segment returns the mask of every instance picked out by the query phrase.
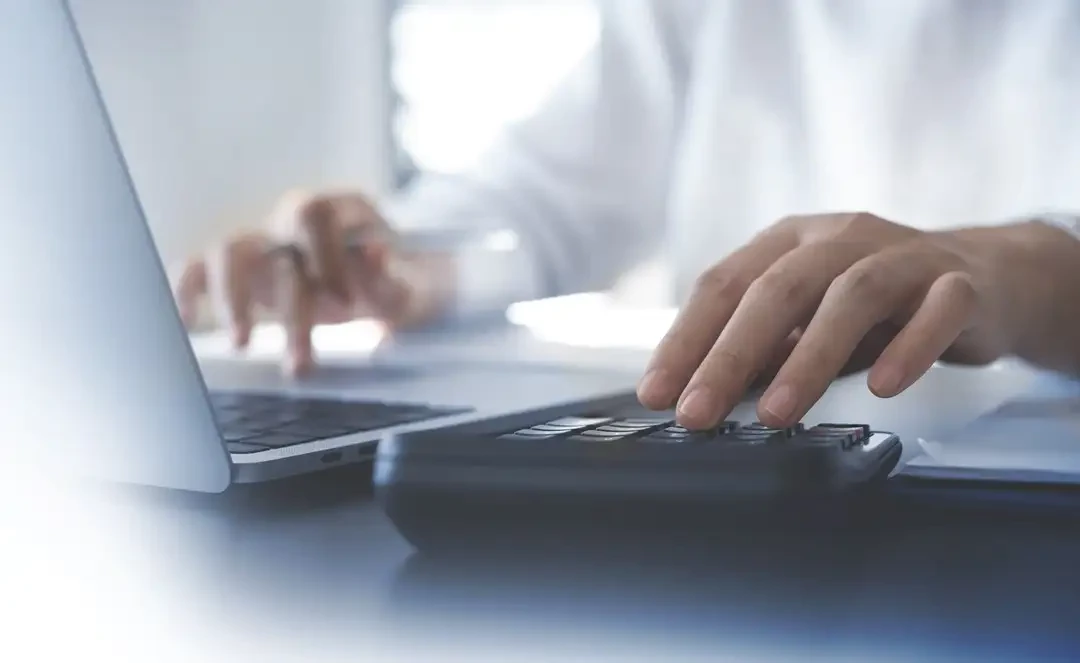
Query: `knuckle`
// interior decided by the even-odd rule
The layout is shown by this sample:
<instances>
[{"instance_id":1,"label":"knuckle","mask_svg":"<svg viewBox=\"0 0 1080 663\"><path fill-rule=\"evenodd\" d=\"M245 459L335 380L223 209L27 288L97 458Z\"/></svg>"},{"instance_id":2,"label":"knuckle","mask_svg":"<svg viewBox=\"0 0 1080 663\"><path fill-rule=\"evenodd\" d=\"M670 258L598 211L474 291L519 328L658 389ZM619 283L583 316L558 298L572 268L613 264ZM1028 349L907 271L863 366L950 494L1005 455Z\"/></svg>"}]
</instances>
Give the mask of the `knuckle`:
<instances>
[{"instance_id":1,"label":"knuckle","mask_svg":"<svg viewBox=\"0 0 1080 663\"><path fill-rule=\"evenodd\" d=\"M966 311L971 311L977 307L979 300L979 293L970 275L962 272L952 272L942 277L944 289L950 305Z\"/></svg>"},{"instance_id":2,"label":"knuckle","mask_svg":"<svg viewBox=\"0 0 1080 663\"><path fill-rule=\"evenodd\" d=\"M794 278L790 275L782 272L767 272L752 283L747 293L747 297L764 300L783 305L801 301L809 282L805 279Z\"/></svg>"},{"instance_id":3,"label":"knuckle","mask_svg":"<svg viewBox=\"0 0 1080 663\"><path fill-rule=\"evenodd\" d=\"M748 355L744 352L733 348L717 347L712 351L709 363L714 369L708 371L707 375L714 380L724 379L730 376L744 377L750 375L752 368Z\"/></svg>"},{"instance_id":4,"label":"knuckle","mask_svg":"<svg viewBox=\"0 0 1080 663\"><path fill-rule=\"evenodd\" d=\"M361 193L355 193L343 198L340 202L341 206L340 214L347 219L349 225L364 226L371 226L379 228L384 228L386 224L378 208L368 197Z\"/></svg>"},{"instance_id":5,"label":"knuckle","mask_svg":"<svg viewBox=\"0 0 1080 663\"><path fill-rule=\"evenodd\" d=\"M798 362L800 366L805 367L801 373L809 376L821 372L825 369L830 370L844 363L844 358L838 357L837 348L821 343L810 343L798 348Z\"/></svg>"},{"instance_id":6,"label":"knuckle","mask_svg":"<svg viewBox=\"0 0 1080 663\"><path fill-rule=\"evenodd\" d=\"M837 216L829 217L829 221L834 225L834 232L839 235L862 235L868 232L872 232L879 228L884 221L879 217L869 212L862 211Z\"/></svg>"},{"instance_id":7,"label":"knuckle","mask_svg":"<svg viewBox=\"0 0 1080 663\"><path fill-rule=\"evenodd\" d=\"M269 224L271 231L280 236L291 237L296 235L312 207L317 207L323 197L311 192L300 190L295 190L286 193L279 198L274 206L270 217Z\"/></svg>"},{"instance_id":8,"label":"knuckle","mask_svg":"<svg viewBox=\"0 0 1080 663\"><path fill-rule=\"evenodd\" d=\"M851 214L848 222L851 227L858 228L877 227L883 222L882 218L868 211L859 211Z\"/></svg>"},{"instance_id":9,"label":"knuckle","mask_svg":"<svg viewBox=\"0 0 1080 663\"><path fill-rule=\"evenodd\" d=\"M750 279L736 271L721 265L716 265L706 270L699 276L694 285L693 291L695 299L741 298L751 284Z\"/></svg>"},{"instance_id":10,"label":"knuckle","mask_svg":"<svg viewBox=\"0 0 1080 663\"><path fill-rule=\"evenodd\" d=\"M295 228L301 232L315 236L324 235L333 230L336 224L336 217L334 204L330 199L316 197L308 200L298 207L294 218Z\"/></svg>"},{"instance_id":11,"label":"knuckle","mask_svg":"<svg viewBox=\"0 0 1080 663\"><path fill-rule=\"evenodd\" d=\"M789 229L798 228L807 222L807 217L799 215L787 215L782 217L774 223L772 227L778 229Z\"/></svg>"},{"instance_id":12,"label":"knuckle","mask_svg":"<svg viewBox=\"0 0 1080 663\"><path fill-rule=\"evenodd\" d=\"M870 267L857 265L846 272L837 279L834 284L836 296L846 299L856 299L866 301L877 301L883 298L888 292L887 284L881 272Z\"/></svg>"}]
</instances>

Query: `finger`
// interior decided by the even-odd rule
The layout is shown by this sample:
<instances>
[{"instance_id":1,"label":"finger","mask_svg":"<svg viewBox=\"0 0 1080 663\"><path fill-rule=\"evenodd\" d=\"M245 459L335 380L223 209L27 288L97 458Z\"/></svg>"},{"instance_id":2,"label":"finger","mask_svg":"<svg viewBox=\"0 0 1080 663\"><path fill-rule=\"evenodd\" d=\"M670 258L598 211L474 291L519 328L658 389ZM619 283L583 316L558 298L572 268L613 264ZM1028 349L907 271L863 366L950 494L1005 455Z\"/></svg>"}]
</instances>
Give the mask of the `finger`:
<instances>
[{"instance_id":1,"label":"finger","mask_svg":"<svg viewBox=\"0 0 1080 663\"><path fill-rule=\"evenodd\" d=\"M870 330L859 343L838 376L842 377L867 370L872 367L887 346L897 334L900 328L891 322L883 322Z\"/></svg>"},{"instance_id":2,"label":"finger","mask_svg":"<svg viewBox=\"0 0 1080 663\"><path fill-rule=\"evenodd\" d=\"M855 351L872 329L922 298L932 277L932 270L909 251L896 251L875 254L856 263L830 285L817 311L795 349L759 403L758 414L763 422L775 426L791 425L806 413L850 361Z\"/></svg>"},{"instance_id":3,"label":"finger","mask_svg":"<svg viewBox=\"0 0 1080 663\"><path fill-rule=\"evenodd\" d=\"M347 252L347 240L345 228L338 217L337 207L332 199L316 198L300 206L297 211L296 228L298 245L304 250L310 278L314 279L325 291L344 302L348 302L350 298L346 272Z\"/></svg>"},{"instance_id":4,"label":"finger","mask_svg":"<svg viewBox=\"0 0 1080 663\"><path fill-rule=\"evenodd\" d=\"M797 328L784 339L778 347L766 366L754 378L750 387L751 390L765 388L771 382L792 352L801 336L801 330Z\"/></svg>"},{"instance_id":5,"label":"finger","mask_svg":"<svg viewBox=\"0 0 1080 663\"><path fill-rule=\"evenodd\" d=\"M908 323L886 348L872 368L867 380L871 391L880 397L887 398L901 393L922 376L958 338L970 326L978 307L979 295L969 276L960 272L951 272L943 275L933 283L921 305Z\"/></svg>"},{"instance_id":6,"label":"finger","mask_svg":"<svg viewBox=\"0 0 1080 663\"><path fill-rule=\"evenodd\" d=\"M290 375L299 376L310 372L314 365L314 354L312 340L312 334L315 323L317 289L307 270L303 254L298 251L291 251L289 259L278 261L277 276L281 319L285 329L287 342L285 361L285 369Z\"/></svg>"},{"instance_id":7,"label":"finger","mask_svg":"<svg viewBox=\"0 0 1080 663\"><path fill-rule=\"evenodd\" d=\"M744 397L755 376L764 370L784 341L815 309L835 278L871 251L865 244L838 242L818 242L797 248L776 261L749 289L724 329L691 378L679 402L677 415L681 424L691 428L709 428L732 410Z\"/></svg>"},{"instance_id":8,"label":"finger","mask_svg":"<svg viewBox=\"0 0 1080 663\"><path fill-rule=\"evenodd\" d=\"M237 241L228 243L211 252L206 261L208 286L218 319L230 332L233 344L238 348L245 348L249 343L254 321L254 284L257 268L257 249L249 242Z\"/></svg>"},{"instance_id":9,"label":"finger","mask_svg":"<svg viewBox=\"0 0 1080 663\"><path fill-rule=\"evenodd\" d=\"M897 330L889 323L884 323L872 329L856 348L840 373L841 377L868 370L873 365L892 339L896 336ZM756 376L750 387L750 391L765 389L773 381L789 358L801 337L803 329L809 324L809 319L782 342L776 353L764 370Z\"/></svg>"},{"instance_id":10,"label":"finger","mask_svg":"<svg viewBox=\"0 0 1080 663\"><path fill-rule=\"evenodd\" d=\"M371 314L391 324L400 317L408 305L411 292L410 277L407 264L386 244L376 241L370 241L362 248L353 264L353 272L354 287Z\"/></svg>"},{"instance_id":11,"label":"finger","mask_svg":"<svg viewBox=\"0 0 1080 663\"><path fill-rule=\"evenodd\" d=\"M703 274L698 280L686 304L680 311L671 327L654 352L637 392L639 400L647 407L658 410L670 408L713 345L753 281L782 256L797 246L797 235L793 230L783 227L768 231Z\"/></svg>"},{"instance_id":12,"label":"finger","mask_svg":"<svg viewBox=\"0 0 1080 663\"><path fill-rule=\"evenodd\" d=\"M206 261L200 257L188 261L181 268L173 283L173 293L182 322L188 329L192 329L197 323L199 305L203 297L207 296L208 285Z\"/></svg>"}]
</instances>

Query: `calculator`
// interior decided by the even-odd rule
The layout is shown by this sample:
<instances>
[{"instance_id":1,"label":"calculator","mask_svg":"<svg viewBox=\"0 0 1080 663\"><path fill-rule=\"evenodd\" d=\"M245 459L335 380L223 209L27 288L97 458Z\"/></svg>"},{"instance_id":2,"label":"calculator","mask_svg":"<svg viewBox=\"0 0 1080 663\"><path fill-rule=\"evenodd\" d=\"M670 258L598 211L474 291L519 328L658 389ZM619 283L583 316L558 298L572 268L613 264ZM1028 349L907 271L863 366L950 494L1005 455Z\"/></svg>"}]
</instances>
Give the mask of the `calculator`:
<instances>
[{"instance_id":1,"label":"calculator","mask_svg":"<svg viewBox=\"0 0 1080 663\"><path fill-rule=\"evenodd\" d=\"M383 440L376 455L374 478L377 497L394 524L414 544L426 548L435 540L460 539L464 530L503 535L523 528L542 537L577 522L578 530L594 531L616 525L640 528L668 527L680 522L702 528L737 517L758 522L781 519L805 524L849 512L861 495L881 485L902 456L898 435L858 422L814 422L778 429L757 422L725 421L709 430L691 431L677 424L673 413L590 411L514 417L400 435Z\"/></svg>"}]
</instances>

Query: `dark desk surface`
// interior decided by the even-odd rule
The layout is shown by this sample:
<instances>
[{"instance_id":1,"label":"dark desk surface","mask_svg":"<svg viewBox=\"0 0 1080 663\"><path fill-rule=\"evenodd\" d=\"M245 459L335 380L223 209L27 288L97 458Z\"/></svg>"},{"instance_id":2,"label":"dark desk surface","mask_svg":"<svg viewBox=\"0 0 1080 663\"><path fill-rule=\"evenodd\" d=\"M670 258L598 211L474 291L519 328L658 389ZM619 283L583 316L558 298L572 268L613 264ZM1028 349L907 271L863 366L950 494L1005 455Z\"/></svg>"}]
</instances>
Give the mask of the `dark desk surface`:
<instances>
[{"instance_id":1,"label":"dark desk surface","mask_svg":"<svg viewBox=\"0 0 1080 663\"><path fill-rule=\"evenodd\" d=\"M479 559L466 566L442 564L415 556L372 502L365 468L207 497L140 491L110 501L125 515L125 528L157 567L163 587L175 582L188 610L226 632L246 651L303 651L314 660L331 653L375 660L430 660L480 652L498 660L567 660L585 655L591 660L715 660L733 656L739 660L1078 660L1080 633L1080 531L1027 522L918 522L885 531L811 540L733 532L730 551L700 563L610 559L608 563L531 562L526 565ZM810 418L861 419L899 431L907 439L936 435L989 408L1016 390L1017 375L1007 372L940 369L899 399L881 402L868 394L861 377L837 384Z\"/></svg>"}]
</instances>

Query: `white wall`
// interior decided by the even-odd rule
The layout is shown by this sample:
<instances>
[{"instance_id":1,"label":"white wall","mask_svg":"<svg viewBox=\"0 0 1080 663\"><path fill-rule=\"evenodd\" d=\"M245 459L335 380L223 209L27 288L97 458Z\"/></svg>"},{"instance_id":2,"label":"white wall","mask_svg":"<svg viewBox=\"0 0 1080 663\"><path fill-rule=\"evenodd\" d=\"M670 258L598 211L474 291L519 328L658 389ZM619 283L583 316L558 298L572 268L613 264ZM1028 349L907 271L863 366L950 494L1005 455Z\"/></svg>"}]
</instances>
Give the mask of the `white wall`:
<instances>
[{"instance_id":1,"label":"white wall","mask_svg":"<svg viewBox=\"0 0 1080 663\"><path fill-rule=\"evenodd\" d=\"M72 5L163 256L169 263L200 247L229 227L253 225L283 189L299 186L355 184L381 194L390 180L386 130L388 103L384 95L386 38L383 0L72 0Z\"/></svg>"}]
</instances>

